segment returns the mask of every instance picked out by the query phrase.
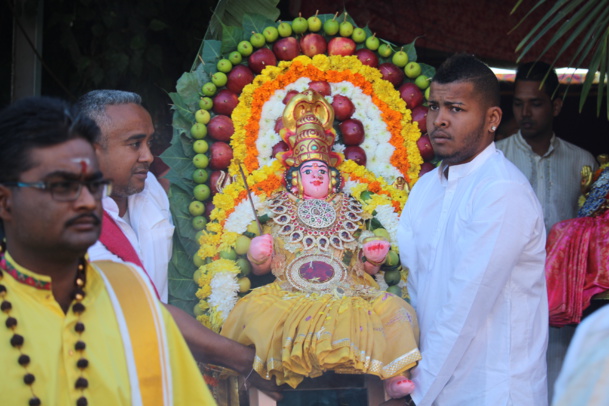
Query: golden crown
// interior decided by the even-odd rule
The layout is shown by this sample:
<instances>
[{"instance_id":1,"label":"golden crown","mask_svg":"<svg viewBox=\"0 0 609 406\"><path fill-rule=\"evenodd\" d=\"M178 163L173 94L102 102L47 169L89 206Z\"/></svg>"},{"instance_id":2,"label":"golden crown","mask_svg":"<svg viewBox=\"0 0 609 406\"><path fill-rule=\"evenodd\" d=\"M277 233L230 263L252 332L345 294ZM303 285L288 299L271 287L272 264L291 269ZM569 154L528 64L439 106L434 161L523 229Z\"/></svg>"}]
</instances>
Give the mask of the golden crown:
<instances>
[{"instance_id":1,"label":"golden crown","mask_svg":"<svg viewBox=\"0 0 609 406\"><path fill-rule=\"evenodd\" d=\"M313 90L308 90L293 97L285 108L283 115L283 121L284 127L281 131L282 139L290 146L290 151L278 155L285 165L295 167L307 161L318 160L325 162L329 165L335 167L342 161L342 155L332 151L336 134L333 128L334 114L332 107L323 96Z\"/></svg>"}]
</instances>

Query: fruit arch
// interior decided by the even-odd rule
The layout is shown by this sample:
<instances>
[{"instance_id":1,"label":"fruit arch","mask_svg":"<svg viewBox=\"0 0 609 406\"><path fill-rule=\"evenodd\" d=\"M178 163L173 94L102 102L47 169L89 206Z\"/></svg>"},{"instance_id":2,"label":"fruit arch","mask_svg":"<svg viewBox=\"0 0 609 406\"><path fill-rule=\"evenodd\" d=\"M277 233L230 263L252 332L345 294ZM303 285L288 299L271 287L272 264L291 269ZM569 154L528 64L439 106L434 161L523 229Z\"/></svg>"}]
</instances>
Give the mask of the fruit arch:
<instances>
[{"instance_id":1,"label":"fruit arch","mask_svg":"<svg viewBox=\"0 0 609 406\"><path fill-rule=\"evenodd\" d=\"M282 110L294 94L312 88L326 97L335 110L337 138L333 150L345 154L345 160L339 167L345 181L344 189L362 203L364 210L375 215L366 227L391 241L392 249L376 279L382 289L405 297L406 270L400 267L395 238L398 218L410 188L422 173L432 168L433 152L425 133L425 96L434 68L418 61L414 41L401 47L379 38L366 27L358 27L346 13L295 18L292 22L276 22L258 15L244 15L241 27L224 27L222 40L205 40L197 57L198 63L178 80L176 92L170 94L174 111L172 145L161 156L169 166L171 212L176 226L173 255L169 271L170 302L193 314L204 324L217 332L237 299L252 288L269 282L272 276L252 276L246 255L250 239L258 234L252 204L259 208L266 198L282 188L283 167L274 155L288 148L280 137ZM248 197L243 176L250 188L251 201ZM259 221L267 221L267 216L259 213Z\"/></svg>"}]
</instances>

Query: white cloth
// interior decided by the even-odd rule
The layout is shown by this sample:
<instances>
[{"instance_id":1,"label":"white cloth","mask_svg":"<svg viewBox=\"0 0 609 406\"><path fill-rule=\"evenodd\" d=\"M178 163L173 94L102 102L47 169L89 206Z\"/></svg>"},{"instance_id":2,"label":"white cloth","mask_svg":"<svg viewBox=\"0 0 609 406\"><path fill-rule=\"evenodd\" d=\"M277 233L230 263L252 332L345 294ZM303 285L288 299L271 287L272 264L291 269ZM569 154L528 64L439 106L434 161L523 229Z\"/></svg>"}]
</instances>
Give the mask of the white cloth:
<instances>
[{"instance_id":1,"label":"white cloth","mask_svg":"<svg viewBox=\"0 0 609 406\"><path fill-rule=\"evenodd\" d=\"M561 371L555 385L553 406L604 406L609 405L609 306L605 306L595 312L583 321L577 329L570 345Z\"/></svg>"},{"instance_id":2,"label":"white cloth","mask_svg":"<svg viewBox=\"0 0 609 406\"><path fill-rule=\"evenodd\" d=\"M522 136L520 132L497 142L496 147L504 152L504 155L522 171L531 184L541 204L544 215L544 221L547 233L554 224L560 221L577 217L577 203L580 193L581 168L585 165L590 165L594 170L598 166L593 156L587 151L553 135L547 152L542 156L536 154Z\"/></svg>"},{"instance_id":3,"label":"white cloth","mask_svg":"<svg viewBox=\"0 0 609 406\"><path fill-rule=\"evenodd\" d=\"M154 175L149 172L145 183L145 187L143 191L128 197L128 215L129 223L119 216L119 211L116 202L110 197L105 197L102 202L104 209L115 221L130 242L142 262L146 271L154 283L162 301L166 303L168 299L168 266L172 252L172 239L174 228L169 207L169 201L166 193ZM101 242L97 241L88 251L91 260L110 260L118 262L124 262L105 247Z\"/></svg>"},{"instance_id":4,"label":"white cloth","mask_svg":"<svg viewBox=\"0 0 609 406\"><path fill-rule=\"evenodd\" d=\"M417 406L441 405L542 406L547 404L546 371L545 355L548 335L548 306L544 271L545 251L545 235L540 204L525 177L491 144L469 163L449 167L448 179L437 169L423 176L413 188L401 216L398 231L398 241L402 264L409 268L408 289L420 323L420 345L422 359L412 371L412 378L416 386L412 396Z\"/></svg>"}]
</instances>

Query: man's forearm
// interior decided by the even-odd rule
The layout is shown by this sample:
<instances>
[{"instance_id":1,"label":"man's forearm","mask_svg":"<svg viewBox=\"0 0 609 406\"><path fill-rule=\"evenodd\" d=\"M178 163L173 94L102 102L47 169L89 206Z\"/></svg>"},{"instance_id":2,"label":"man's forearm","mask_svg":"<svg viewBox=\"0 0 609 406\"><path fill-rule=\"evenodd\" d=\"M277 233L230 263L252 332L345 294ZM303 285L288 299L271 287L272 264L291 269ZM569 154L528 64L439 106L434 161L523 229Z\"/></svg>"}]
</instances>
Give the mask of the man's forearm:
<instances>
[{"instance_id":1,"label":"man's forearm","mask_svg":"<svg viewBox=\"0 0 609 406\"><path fill-rule=\"evenodd\" d=\"M254 359L255 352L253 348L245 346L220 335L205 327L194 318L182 310L172 305L166 304L165 306L172 315L187 343L195 359L200 362L213 364L232 369L243 375L247 375L251 370Z\"/></svg>"}]
</instances>

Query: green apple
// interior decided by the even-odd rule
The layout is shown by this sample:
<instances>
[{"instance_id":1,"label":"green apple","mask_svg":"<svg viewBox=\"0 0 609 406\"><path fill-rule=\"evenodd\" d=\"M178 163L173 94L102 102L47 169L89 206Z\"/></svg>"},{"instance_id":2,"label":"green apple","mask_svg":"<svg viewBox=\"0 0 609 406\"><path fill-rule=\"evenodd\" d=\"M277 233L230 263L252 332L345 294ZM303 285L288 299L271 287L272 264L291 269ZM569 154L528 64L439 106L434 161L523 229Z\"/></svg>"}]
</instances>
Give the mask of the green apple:
<instances>
[{"instance_id":1,"label":"green apple","mask_svg":"<svg viewBox=\"0 0 609 406\"><path fill-rule=\"evenodd\" d=\"M381 57L385 58L389 57L392 53L393 51L389 45L384 43L380 45L378 49L378 52Z\"/></svg>"},{"instance_id":2,"label":"green apple","mask_svg":"<svg viewBox=\"0 0 609 406\"><path fill-rule=\"evenodd\" d=\"M389 285L396 285L400 282L401 278L401 272L398 270L394 270L390 271L385 271L384 276L385 282Z\"/></svg>"},{"instance_id":3,"label":"green apple","mask_svg":"<svg viewBox=\"0 0 609 406\"><path fill-rule=\"evenodd\" d=\"M196 122L191 128L191 136L195 139L199 140L205 138L207 134L207 128L205 124L200 123Z\"/></svg>"},{"instance_id":4,"label":"green apple","mask_svg":"<svg viewBox=\"0 0 609 406\"><path fill-rule=\"evenodd\" d=\"M242 61L242 55L238 51L234 51L229 54L228 59L232 64L234 66L240 64Z\"/></svg>"},{"instance_id":5,"label":"green apple","mask_svg":"<svg viewBox=\"0 0 609 406\"><path fill-rule=\"evenodd\" d=\"M235 250L238 255L246 255L250 247L251 239L244 235L240 235L236 240L235 245Z\"/></svg>"},{"instance_id":6,"label":"green apple","mask_svg":"<svg viewBox=\"0 0 609 406\"><path fill-rule=\"evenodd\" d=\"M247 277L243 277L238 279L239 288L239 292L244 293L250 290L251 288L251 282L249 278Z\"/></svg>"},{"instance_id":7,"label":"green apple","mask_svg":"<svg viewBox=\"0 0 609 406\"><path fill-rule=\"evenodd\" d=\"M195 183L199 184L207 182L207 181L209 177L209 173L206 169L198 168L193 173L192 178Z\"/></svg>"},{"instance_id":8,"label":"green apple","mask_svg":"<svg viewBox=\"0 0 609 406\"><path fill-rule=\"evenodd\" d=\"M424 90L428 89L430 84L430 79L425 75L420 75L415 79L415 83L419 89Z\"/></svg>"},{"instance_id":9,"label":"green apple","mask_svg":"<svg viewBox=\"0 0 609 406\"><path fill-rule=\"evenodd\" d=\"M247 57L253 53L253 48L252 44L248 41L245 41L245 40L240 42L237 46L237 50L243 57Z\"/></svg>"},{"instance_id":10,"label":"green apple","mask_svg":"<svg viewBox=\"0 0 609 406\"><path fill-rule=\"evenodd\" d=\"M256 48L260 48L262 47L266 44L266 40L263 34L253 32L250 38L250 42L252 46Z\"/></svg>"},{"instance_id":11,"label":"green apple","mask_svg":"<svg viewBox=\"0 0 609 406\"><path fill-rule=\"evenodd\" d=\"M229 249L223 250L219 252L220 258L231 260L233 260L233 261L237 259L237 255L235 251L231 248L227 248Z\"/></svg>"},{"instance_id":12,"label":"green apple","mask_svg":"<svg viewBox=\"0 0 609 406\"><path fill-rule=\"evenodd\" d=\"M408 62L408 57L407 53L402 50L404 49L400 49L400 51L396 52L392 57L392 62L397 66L401 68L404 68Z\"/></svg>"},{"instance_id":13,"label":"green apple","mask_svg":"<svg viewBox=\"0 0 609 406\"><path fill-rule=\"evenodd\" d=\"M192 216L202 216L205 210L205 206L202 202L195 200L190 203L188 208L189 212Z\"/></svg>"},{"instance_id":14,"label":"green apple","mask_svg":"<svg viewBox=\"0 0 609 406\"><path fill-rule=\"evenodd\" d=\"M390 250L386 256L384 264L390 267L392 267L398 265L399 261L399 255L395 252L396 251Z\"/></svg>"},{"instance_id":15,"label":"green apple","mask_svg":"<svg viewBox=\"0 0 609 406\"><path fill-rule=\"evenodd\" d=\"M301 14L302 13L299 13L299 17L295 18L292 22L292 29L295 34L301 34L308 30L308 24L307 19L303 18Z\"/></svg>"},{"instance_id":16,"label":"green apple","mask_svg":"<svg viewBox=\"0 0 609 406\"><path fill-rule=\"evenodd\" d=\"M193 313L195 317L197 317L203 315L205 312L198 303L194 305L193 309Z\"/></svg>"},{"instance_id":17,"label":"green apple","mask_svg":"<svg viewBox=\"0 0 609 406\"><path fill-rule=\"evenodd\" d=\"M231 71L233 66L229 59L223 58L218 61L217 66L216 66L218 71L225 73L227 73Z\"/></svg>"},{"instance_id":18,"label":"green apple","mask_svg":"<svg viewBox=\"0 0 609 406\"><path fill-rule=\"evenodd\" d=\"M200 201L204 201L208 199L211 195L211 191L209 186L205 184L197 184L193 190L194 198Z\"/></svg>"},{"instance_id":19,"label":"green apple","mask_svg":"<svg viewBox=\"0 0 609 406\"><path fill-rule=\"evenodd\" d=\"M370 50L375 51L379 49L380 43L379 39L376 37L376 33L375 32L372 36L367 38L365 43L366 47Z\"/></svg>"},{"instance_id":20,"label":"green apple","mask_svg":"<svg viewBox=\"0 0 609 406\"><path fill-rule=\"evenodd\" d=\"M213 106L213 100L209 97L201 97L199 101L199 105L200 109L209 110L211 110Z\"/></svg>"},{"instance_id":21,"label":"green apple","mask_svg":"<svg viewBox=\"0 0 609 406\"><path fill-rule=\"evenodd\" d=\"M256 221L253 221L249 224L248 225L246 231L256 236L260 236L260 231L258 227L258 225Z\"/></svg>"},{"instance_id":22,"label":"green apple","mask_svg":"<svg viewBox=\"0 0 609 406\"><path fill-rule=\"evenodd\" d=\"M198 154L202 154L206 153L209 147L208 143L204 140L201 139L196 141L193 144L193 148L194 152Z\"/></svg>"},{"instance_id":23,"label":"green apple","mask_svg":"<svg viewBox=\"0 0 609 406\"><path fill-rule=\"evenodd\" d=\"M195 112L195 119L197 123L208 124L211 118L211 116L208 110L204 109L200 109Z\"/></svg>"},{"instance_id":24,"label":"green apple","mask_svg":"<svg viewBox=\"0 0 609 406\"><path fill-rule=\"evenodd\" d=\"M203 265L204 265L204 263L203 259L199 256L198 252L195 252L194 256L193 254L193 264L198 268ZM198 277L196 277L197 273L197 271L196 270L193 276L193 280L198 283L198 279L200 279L201 272L199 272Z\"/></svg>"},{"instance_id":25,"label":"green apple","mask_svg":"<svg viewBox=\"0 0 609 406\"><path fill-rule=\"evenodd\" d=\"M216 94L217 88L215 84L211 82L206 82L202 87L202 93L206 96L212 96Z\"/></svg>"},{"instance_id":26,"label":"green apple","mask_svg":"<svg viewBox=\"0 0 609 406\"><path fill-rule=\"evenodd\" d=\"M339 31L340 36L345 37L349 37L353 34L354 28L352 23L346 20L341 23L340 22ZM345 19L347 14L345 12Z\"/></svg>"},{"instance_id":27,"label":"green apple","mask_svg":"<svg viewBox=\"0 0 609 406\"><path fill-rule=\"evenodd\" d=\"M204 229L207 223L207 221L204 216L195 216L192 220L192 225L195 230L200 230Z\"/></svg>"},{"instance_id":28,"label":"green apple","mask_svg":"<svg viewBox=\"0 0 609 406\"><path fill-rule=\"evenodd\" d=\"M402 297L402 289L397 285L392 285L388 287L386 291L390 293L394 294L399 297Z\"/></svg>"},{"instance_id":29,"label":"green apple","mask_svg":"<svg viewBox=\"0 0 609 406\"><path fill-rule=\"evenodd\" d=\"M323 25L323 29L326 35L331 36L333 36L337 34L339 30L339 22L335 20L338 15L338 11L334 17L334 18L330 20L326 20Z\"/></svg>"},{"instance_id":30,"label":"green apple","mask_svg":"<svg viewBox=\"0 0 609 406\"><path fill-rule=\"evenodd\" d=\"M279 33L277 28L273 26L268 26L264 28L263 33L264 36L267 43L273 42L277 40L279 36Z\"/></svg>"},{"instance_id":31,"label":"green apple","mask_svg":"<svg viewBox=\"0 0 609 406\"><path fill-rule=\"evenodd\" d=\"M413 79L420 75L421 73L421 68L420 64L414 61L409 61L404 68L404 72L408 78Z\"/></svg>"},{"instance_id":32,"label":"green apple","mask_svg":"<svg viewBox=\"0 0 609 406\"><path fill-rule=\"evenodd\" d=\"M319 10L317 10L315 15L310 17L307 19L308 27L309 31L314 32L319 32L322 27L322 22L320 18L319 20L318 14Z\"/></svg>"},{"instance_id":33,"label":"green apple","mask_svg":"<svg viewBox=\"0 0 609 406\"><path fill-rule=\"evenodd\" d=\"M391 241L391 238L388 231L384 228L380 227L373 230L373 232L376 236L385 238L387 241Z\"/></svg>"},{"instance_id":34,"label":"green apple","mask_svg":"<svg viewBox=\"0 0 609 406\"><path fill-rule=\"evenodd\" d=\"M199 153L200 154L196 154L193 158L193 163L196 168L198 168L203 169L207 167L209 163L209 159L206 155Z\"/></svg>"},{"instance_id":35,"label":"green apple","mask_svg":"<svg viewBox=\"0 0 609 406\"><path fill-rule=\"evenodd\" d=\"M222 87L226 85L228 80L226 73L222 72L216 72L212 75L211 80L217 88Z\"/></svg>"},{"instance_id":36,"label":"green apple","mask_svg":"<svg viewBox=\"0 0 609 406\"><path fill-rule=\"evenodd\" d=\"M366 33L364 29L358 27L354 29L352 34L351 37L356 43L361 43L365 41L366 39Z\"/></svg>"},{"instance_id":37,"label":"green apple","mask_svg":"<svg viewBox=\"0 0 609 406\"><path fill-rule=\"evenodd\" d=\"M429 100L430 92L430 87L426 88L428 89L425 89L424 95L426 100Z\"/></svg>"},{"instance_id":38,"label":"green apple","mask_svg":"<svg viewBox=\"0 0 609 406\"><path fill-rule=\"evenodd\" d=\"M279 21L280 24L278 26L278 32L281 37L287 37L292 35L292 27L290 23L284 22Z\"/></svg>"},{"instance_id":39,"label":"green apple","mask_svg":"<svg viewBox=\"0 0 609 406\"><path fill-rule=\"evenodd\" d=\"M242 275L245 276L249 275L251 271L251 265L249 261L245 258L238 258L236 262L238 267L240 270Z\"/></svg>"}]
</instances>

